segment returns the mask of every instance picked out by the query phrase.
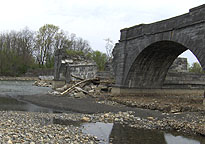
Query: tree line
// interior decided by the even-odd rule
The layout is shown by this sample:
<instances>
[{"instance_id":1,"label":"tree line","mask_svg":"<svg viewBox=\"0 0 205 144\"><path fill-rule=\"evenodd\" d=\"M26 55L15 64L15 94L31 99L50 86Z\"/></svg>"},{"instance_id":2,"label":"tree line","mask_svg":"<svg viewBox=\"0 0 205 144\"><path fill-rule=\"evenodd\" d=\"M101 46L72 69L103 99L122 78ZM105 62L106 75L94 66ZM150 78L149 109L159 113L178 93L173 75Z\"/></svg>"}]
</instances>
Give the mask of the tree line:
<instances>
[{"instance_id":1,"label":"tree line","mask_svg":"<svg viewBox=\"0 0 205 144\"><path fill-rule=\"evenodd\" d=\"M0 33L0 75L9 76L17 76L21 75L25 73L30 69L45 68L52 68L54 64L54 54L57 49L64 49L70 51L77 51L81 52L85 55L90 55L97 64L99 70L103 70L105 62L107 61L107 55L98 51L93 51L88 41L80 37L78 37L74 34L70 34L59 28L59 27L52 24L47 24L41 27L40 27L38 31L33 31L27 28L20 31L16 31L4 32Z\"/></svg>"}]
</instances>

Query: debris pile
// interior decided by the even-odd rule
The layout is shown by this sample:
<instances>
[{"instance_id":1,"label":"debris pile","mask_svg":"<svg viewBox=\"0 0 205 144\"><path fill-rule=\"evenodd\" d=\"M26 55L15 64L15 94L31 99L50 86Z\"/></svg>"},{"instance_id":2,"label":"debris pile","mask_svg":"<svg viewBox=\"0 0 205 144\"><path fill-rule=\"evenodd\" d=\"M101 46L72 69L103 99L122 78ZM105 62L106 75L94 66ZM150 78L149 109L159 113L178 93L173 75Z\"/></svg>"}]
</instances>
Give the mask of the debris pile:
<instances>
[{"instance_id":1,"label":"debris pile","mask_svg":"<svg viewBox=\"0 0 205 144\"><path fill-rule=\"evenodd\" d=\"M64 95L76 98L82 98L88 96L92 97L96 97L100 95L105 92L109 92L111 91L111 87L112 81L106 80L101 80L100 78L96 78L86 79L78 78L79 80L74 81L71 83L64 86L60 88L56 88L56 90L52 92L51 93L55 95ZM73 77L77 78L76 76Z\"/></svg>"},{"instance_id":2,"label":"debris pile","mask_svg":"<svg viewBox=\"0 0 205 144\"><path fill-rule=\"evenodd\" d=\"M33 84L33 85L41 87L52 87L52 84L53 76L40 76L39 75L38 80L36 80Z\"/></svg>"}]
</instances>

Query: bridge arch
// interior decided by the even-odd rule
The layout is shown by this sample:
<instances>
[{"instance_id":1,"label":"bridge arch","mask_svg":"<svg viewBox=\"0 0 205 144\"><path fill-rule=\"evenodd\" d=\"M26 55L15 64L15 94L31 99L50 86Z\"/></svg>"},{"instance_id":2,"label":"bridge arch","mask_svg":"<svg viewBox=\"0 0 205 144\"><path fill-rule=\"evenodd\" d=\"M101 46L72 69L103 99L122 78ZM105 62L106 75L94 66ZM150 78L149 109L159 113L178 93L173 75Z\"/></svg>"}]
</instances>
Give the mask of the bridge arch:
<instances>
[{"instance_id":1,"label":"bridge arch","mask_svg":"<svg viewBox=\"0 0 205 144\"><path fill-rule=\"evenodd\" d=\"M165 40L163 41L159 41L151 44L145 48L139 53L135 56L134 60L128 71L126 77L125 75L124 85L128 86L132 88L158 88L162 87L164 81L169 68L172 64L175 59L182 53L188 49L187 47L177 42Z\"/></svg>"},{"instance_id":2,"label":"bridge arch","mask_svg":"<svg viewBox=\"0 0 205 144\"><path fill-rule=\"evenodd\" d=\"M120 38L119 43L116 44L113 53L113 67L115 75L116 83L115 87L124 88L161 88L166 75L169 68L173 62L180 54L189 49L196 57L200 63L203 69L205 69L205 5L190 9L189 13L184 14L180 16L157 22L150 24L144 24L138 25L128 28L122 29Z\"/></svg>"}]
</instances>

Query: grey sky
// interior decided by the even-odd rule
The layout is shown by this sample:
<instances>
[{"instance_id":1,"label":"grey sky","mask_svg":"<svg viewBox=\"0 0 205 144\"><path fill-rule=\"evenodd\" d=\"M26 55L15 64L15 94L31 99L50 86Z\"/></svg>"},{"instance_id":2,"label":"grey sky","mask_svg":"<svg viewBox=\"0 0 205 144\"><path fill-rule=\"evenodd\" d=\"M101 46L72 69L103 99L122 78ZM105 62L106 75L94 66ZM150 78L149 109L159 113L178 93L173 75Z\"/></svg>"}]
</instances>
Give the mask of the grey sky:
<instances>
[{"instance_id":1,"label":"grey sky","mask_svg":"<svg viewBox=\"0 0 205 144\"><path fill-rule=\"evenodd\" d=\"M194 7L205 3L204 0L135 0L0 0L1 2L0 16L1 20L0 25L0 31L18 30L22 29L27 26L29 29L36 30L45 24L53 24L58 26L62 29L70 33L74 33L78 36L89 41L91 45L94 50L99 50L105 52L105 43L104 39L109 38L116 42L119 40L120 34L120 29L121 29L142 23L149 23L165 19L182 14L187 13L189 9ZM190 57L186 52L185 56L190 58L191 63L196 60L192 57Z\"/></svg>"}]
</instances>

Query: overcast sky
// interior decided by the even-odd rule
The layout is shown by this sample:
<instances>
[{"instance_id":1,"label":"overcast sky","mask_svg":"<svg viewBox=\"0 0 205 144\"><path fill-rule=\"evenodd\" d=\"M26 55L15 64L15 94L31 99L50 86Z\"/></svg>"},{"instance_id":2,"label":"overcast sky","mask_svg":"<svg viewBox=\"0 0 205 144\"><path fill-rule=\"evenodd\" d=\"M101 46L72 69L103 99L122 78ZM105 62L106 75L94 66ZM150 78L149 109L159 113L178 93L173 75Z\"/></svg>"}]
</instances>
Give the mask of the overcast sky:
<instances>
[{"instance_id":1,"label":"overcast sky","mask_svg":"<svg viewBox=\"0 0 205 144\"><path fill-rule=\"evenodd\" d=\"M36 31L45 24L53 24L70 33L75 33L77 36L89 41L90 44L94 50L99 50L105 53L105 43L106 43L104 39L109 38L116 43L120 37L120 29L143 23L149 23L165 19L186 13L190 10L189 9L200 5L205 3L205 0L0 0L1 4L0 13L0 31L3 32L13 30L20 30L26 27L32 30ZM189 62L197 61L187 53L182 56L190 57Z\"/></svg>"}]
</instances>

